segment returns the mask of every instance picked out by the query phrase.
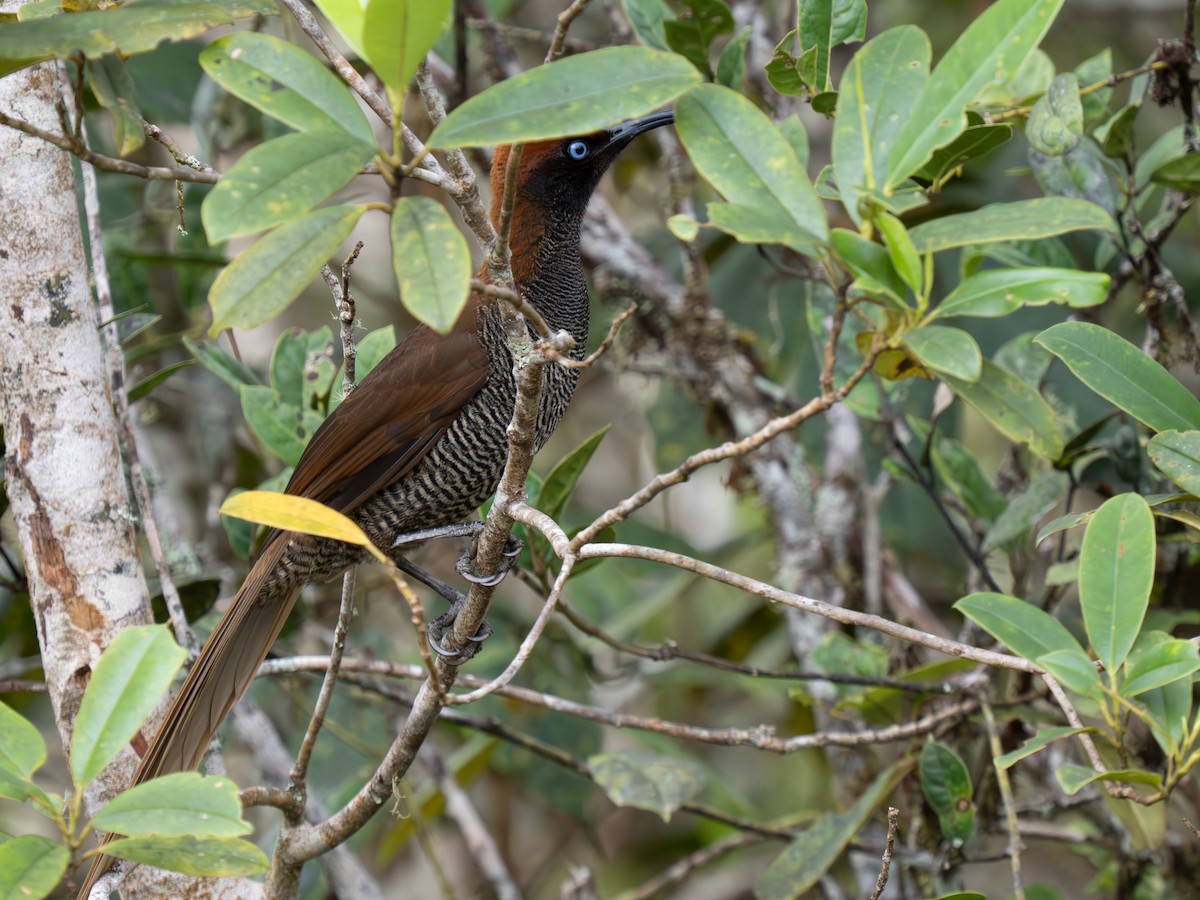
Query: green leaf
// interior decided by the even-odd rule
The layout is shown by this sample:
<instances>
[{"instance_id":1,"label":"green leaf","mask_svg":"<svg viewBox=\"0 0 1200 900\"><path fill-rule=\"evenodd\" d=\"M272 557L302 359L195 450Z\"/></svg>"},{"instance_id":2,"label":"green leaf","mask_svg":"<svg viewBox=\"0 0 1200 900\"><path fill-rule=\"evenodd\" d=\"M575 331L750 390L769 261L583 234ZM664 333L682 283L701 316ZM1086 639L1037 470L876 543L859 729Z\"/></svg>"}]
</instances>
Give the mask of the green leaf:
<instances>
[{"instance_id":1,"label":"green leaf","mask_svg":"<svg viewBox=\"0 0 1200 900\"><path fill-rule=\"evenodd\" d=\"M1175 639L1162 632L1143 633L1142 638L1131 652L1126 662L1126 673L1120 689L1123 696L1132 697L1185 678L1190 685L1193 674L1200 670L1200 655L1195 644L1187 640Z\"/></svg>"},{"instance_id":2,"label":"green leaf","mask_svg":"<svg viewBox=\"0 0 1200 900\"><path fill-rule=\"evenodd\" d=\"M1156 183L1177 190L1190 193L1200 193L1200 153L1190 153L1176 159L1170 160L1153 171L1149 178Z\"/></svg>"},{"instance_id":3,"label":"green leaf","mask_svg":"<svg viewBox=\"0 0 1200 900\"><path fill-rule=\"evenodd\" d=\"M392 260L402 303L412 315L441 333L449 332L466 303L470 291L471 269L470 251L465 239L444 207L434 199L427 197L404 197L397 201L391 217Z\"/></svg>"},{"instance_id":4,"label":"green leaf","mask_svg":"<svg viewBox=\"0 0 1200 900\"><path fill-rule=\"evenodd\" d=\"M363 35L365 14L364 5L360 0L314 0L315 4L346 41L352 50L362 59L367 59L363 46Z\"/></svg>"},{"instance_id":5,"label":"green leaf","mask_svg":"<svg viewBox=\"0 0 1200 900\"><path fill-rule=\"evenodd\" d=\"M271 387L281 400L304 410L314 409L330 390L334 371L330 350L331 329L324 326L311 332L288 329L281 334L273 350L270 363Z\"/></svg>"},{"instance_id":6,"label":"green leaf","mask_svg":"<svg viewBox=\"0 0 1200 900\"><path fill-rule=\"evenodd\" d=\"M932 315L943 318L953 316L998 317L1008 315L1023 306L1041 306L1050 303L1062 303L1074 308L1098 305L1106 299L1110 281L1108 274L1055 268L1021 268L1017 269L989 269L977 272L965 279L935 308Z\"/></svg>"},{"instance_id":7,"label":"green leaf","mask_svg":"<svg viewBox=\"0 0 1200 900\"><path fill-rule=\"evenodd\" d=\"M144 144L145 136L136 89L122 59L114 54L107 54L100 58L88 61L85 69L88 85L99 103L111 113L117 155L124 156L134 152Z\"/></svg>"},{"instance_id":8,"label":"green leaf","mask_svg":"<svg viewBox=\"0 0 1200 900\"><path fill-rule=\"evenodd\" d=\"M1105 155L1112 158L1122 158L1128 155L1133 149L1132 139L1134 122L1141 105L1140 103L1130 103L1123 107L1101 126L1096 129L1095 137Z\"/></svg>"},{"instance_id":9,"label":"green leaf","mask_svg":"<svg viewBox=\"0 0 1200 900\"><path fill-rule=\"evenodd\" d=\"M0 767L24 779L30 778L46 761L46 745L35 726L5 703L0 702Z\"/></svg>"},{"instance_id":10,"label":"green leaf","mask_svg":"<svg viewBox=\"0 0 1200 900\"><path fill-rule=\"evenodd\" d=\"M357 343L355 371L356 383L360 383L397 344L394 326L389 325L370 332ZM344 376L344 367L339 367L334 380L330 400L330 413L344 398L342 387Z\"/></svg>"},{"instance_id":11,"label":"green leaf","mask_svg":"<svg viewBox=\"0 0 1200 900\"><path fill-rule=\"evenodd\" d=\"M375 153L374 144L365 144L341 128L288 134L260 144L241 157L206 196L202 205L202 220L209 243L214 245L230 238L269 229L293 220L309 211L352 180Z\"/></svg>"},{"instance_id":12,"label":"green leaf","mask_svg":"<svg viewBox=\"0 0 1200 900\"><path fill-rule=\"evenodd\" d=\"M1093 511L1074 513L1058 517L1046 524L1038 533L1034 542L1035 546L1054 534L1086 523L1092 518Z\"/></svg>"},{"instance_id":13,"label":"green leaf","mask_svg":"<svg viewBox=\"0 0 1200 900\"><path fill-rule=\"evenodd\" d=\"M885 678L888 670L888 654L882 647L868 642L858 641L841 632L827 632L808 655L807 661L814 671L828 674L857 676L867 678ZM852 698L863 693L863 688L859 686L834 684L834 688L840 696Z\"/></svg>"},{"instance_id":14,"label":"green leaf","mask_svg":"<svg viewBox=\"0 0 1200 900\"><path fill-rule=\"evenodd\" d=\"M1048 156L1060 156L1078 145L1083 134L1084 116L1078 81L1073 73L1063 73L1056 77L1045 94L1033 105L1026 128L1026 137L1035 149Z\"/></svg>"},{"instance_id":15,"label":"green leaf","mask_svg":"<svg viewBox=\"0 0 1200 900\"><path fill-rule=\"evenodd\" d=\"M695 240L699 233L700 223L687 214L677 214L669 217L666 223L668 228L676 238L687 243Z\"/></svg>"},{"instance_id":16,"label":"green leaf","mask_svg":"<svg viewBox=\"0 0 1200 900\"><path fill-rule=\"evenodd\" d=\"M1100 206L1083 200L1059 197L1046 197L1013 202L991 204L974 211L945 216L911 228L909 234L919 253L935 252L971 244L1005 241L1033 241L1064 233L1081 230L1115 231L1115 222Z\"/></svg>"},{"instance_id":17,"label":"green leaf","mask_svg":"<svg viewBox=\"0 0 1200 900\"><path fill-rule=\"evenodd\" d=\"M1160 775L1140 770L1114 770L1099 772L1091 768L1075 765L1064 765L1055 770L1056 779L1066 794L1073 795L1088 785L1098 781L1112 781L1147 785L1157 788L1163 783Z\"/></svg>"},{"instance_id":18,"label":"green leaf","mask_svg":"<svg viewBox=\"0 0 1200 900\"><path fill-rule=\"evenodd\" d=\"M356 375L359 382L368 375L397 344L394 325L388 325L367 334L357 345Z\"/></svg>"},{"instance_id":19,"label":"green leaf","mask_svg":"<svg viewBox=\"0 0 1200 900\"><path fill-rule=\"evenodd\" d=\"M480 146L547 139L595 132L658 108L701 80L700 74L687 60L676 54L635 46L619 46L575 55L526 71L489 88L458 106L433 132L426 143L431 147Z\"/></svg>"},{"instance_id":20,"label":"green leaf","mask_svg":"<svg viewBox=\"0 0 1200 900\"><path fill-rule=\"evenodd\" d=\"M930 448L931 461L944 488L960 501L973 517L988 525L992 522L1006 509L1006 499L984 475L980 468L978 457L958 441L940 435Z\"/></svg>"},{"instance_id":21,"label":"green leaf","mask_svg":"<svg viewBox=\"0 0 1200 900\"><path fill-rule=\"evenodd\" d=\"M898 308L905 308L904 298L907 294L904 284L896 272L886 248L849 229L834 228L831 233L831 240L838 255L855 278L854 287L877 299L890 298L895 301L892 305Z\"/></svg>"},{"instance_id":22,"label":"green leaf","mask_svg":"<svg viewBox=\"0 0 1200 900\"><path fill-rule=\"evenodd\" d=\"M362 44L365 57L379 77L390 90L402 95L415 74L419 64L436 40L450 14L452 0L369 0L363 13Z\"/></svg>"},{"instance_id":23,"label":"green leaf","mask_svg":"<svg viewBox=\"0 0 1200 900\"><path fill-rule=\"evenodd\" d=\"M1036 179L1046 195L1080 199L1098 205L1111 215L1116 215L1121 197L1117 184L1118 175L1111 162L1104 157L1098 145L1092 139L1084 139L1061 155L1048 156L1033 148L1029 150L1030 162Z\"/></svg>"},{"instance_id":24,"label":"green leaf","mask_svg":"<svg viewBox=\"0 0 1200 900\"><path fill-rule=\"evenodd\" d=\"M931 158L918 172L914 173L914 177L935 182L942 182L954 170L971 160L981 158L992 150L1010 140L1012 136L1012 126L1003 124L969 126L951 143L935 151Z\"/></svg>"},{"instance_id":25,"label":"green leaf","mask_svg":"<svg viewBox=\"0 0 1200 900\"><path fill-rule=\"evenodd\" d=\"M1107 671L1115 672L1129 653L1139 632L1147 608L1154 575L1156 545L1153 516L1144 499L1135 493L1125 493L1109 499L1096 511L1085 532L1081 548L1079 586L1080 602L1085 628L1092 646Z\"/></svg>"},{"instance_id":26,"label":"green leaf","mask_svg":"<svg viewBox=\"0 0 1200 900\"><path fill-rule=\"evenodd\" d=\"M831 88L829 73L832 48L844 42L862 40L865 35L867 12L866 0L807 0L799 3L798 34L802 50L816 47L815 76L811 83L817 93Z\"/></svg>"},{"instance_id":27,"label":"green leaf","mask_svg":"<svg viewBox=\"0 0 1200 900\"><path fill-rule=\"evenodd\" d=\"M1090 727L1069 727L1064 726L1046 728L1039 731L1030 739L1019 748L1001 756L994 758L994 763L997 768L1007 769L1019 761L1034 754L1050 744L1062 739L1085 733L1093 733L1097 729Z\"/></svg>"},{"instance_id":28,"label":"green leaf","mask_svg":"<svg viewBox=\"0 0 1200 900\"><path fill-rule=\"evenodd\" d=\"M199 55L200 62L206 73L223 88L259 110L299 131L340 129L346 131L361 143L374 145L374 134L360 107L343 82L310 54L290 43L265 34L249 32L238 32L214 41Z\"/></svg>"},{"instance_id":29,"label":"green leaf","mask_svg":"<svg viewBox=\"0 0 1200 900\"><path fill-rule=\"evenodd\" d=\"M179 370L195 364L196 360L189 359L176 362L168 365L130 387L127 394L128 403L133 404L144 398Z\"/></svg>"},{"instance_id":30,"label":"green leaf","mask_svg":"<svg viewBox=\"0 0 1200 900\"><path fill-rule=\"evenodd\" d=\"M978 345L970 334L960 329L935 325L927 325L913 330L905 335L904 344L923 365L941 374L949 375L967 382L979 379L982 369L982 356Z\"/></svg>"},{"instance_id":31,"label":"green leaf","mask_svg":"<svg viewBox=\"0 0 1200 900\"><path fill-rule=\"evenodd\" d=\"M972 801L973 792L969 772L961 759L950 747L931 739L924 744L920 758L919 773L922 792L939 819L943 834L952 847L960 849L973 834L975 829L975 812Z\"/></svg>"},{"instance_id":32,"label":"green leaf","mask_svg":"<svg viewBox=\"0 0 1200 900\"><path fill-rule=\"evenodd\" d=\"M1016 654L1030 661L1035 661L1040 657L1058 650L1082 650L1077 641L1059 621L1030 603L1007 595L986 592L970 594L955 603L954 608L975 622L995 638L1004 643Z\"/></svg>"},{"instance_id":33,"label":"green leaf","mask_svg":"<svg viewBox=\"0 0 1200 900\"><path fill-rule=\"evenodd\" d=\"M1153 173L1170 160L1181 158L1186 152L1183 128L1181 124L1160 135L1146 150L1137 153L1134 176L1134 188L1139 189L1148 186Z\"/></svg>"},{"instance_id":34,"label":"green leaf","mask_svg":"<svg viewBox=\"0 0 1200 900\"><path fill-rule=\"evenodd\" d=\"M194 772L165 775L135 786L109 801L92 819L92 825L99 829L131 837L192 835L199 838L216 837L233 837L250 833L254 827L243 819L237 785L226 777L206 777Z\"/></svg>"},{"instance_id":35,"label":"green leaf","mask_svg":"<svg viewBox=\"0 0 1200 900\"><path fill-rule=\"evenodd\" d=\"M272 318L297 297L350 233L366 206L355 205L321 208L276 229L258 241L229 264L215 280L208 296L213 312L213 323L208 333L212 338L227 327L253 328Z\"/></svg>"},{"instance_id":36,"label":"green leaf","mask_svg":"<svg viewBox=\"0 0 1200 900\"><path fill-rule=\"evenodd\" d=\"M583 471L612 425L605 425L564 456L547 475L538 494L537 505L542 512L557 520L561 514Z\"/></svg>"},{"instance_id":37,"label":"green leaf","mask_svg":"<svg viewBox=\"0 0 1200 900\"><path fill-rule=\"evenodd\" d=\"M160 836L118 839L105 845L104 852L113 857L193 876L222 877L253 875L268 871L269 860L258 847L242 839L213 837L200 839L186 834L172 837Z\"/></svg>"},{"instance_id":38,"label":"green leaf","mask_svg":"<svg viewBox=\"0 0 1200 900\"><path fill-rule=\"evenodd\" d=\"M1193 700L1193 689L1191 684L1181 679L1145 692L1134 701L1146 711L1149 717L1148 724L1156 741L1167 756L1174 756L1188 732Z\"/></svg>"},{"instance_id":39,"label":"green leaf","mask_svg":"<svg viewBox=\"0 0 1200 900\"><path fill-rule=\"evenodd\" d=\"M751 27L747 25L743 27L735 37L728 42L719 57L716 76L717 82L735 90L740 87L745 69L745 52L751 33Z\"/></svg>"},{"instance_id":40,"label":"green leaf","mask_svg":"<svg viewBox=\"0 0 1200 900\"><path fill-rule=\"evenodd\" d=\"M777 124L780 131L792 146L802 166L807 167L810 155L810 147L807 132L798 115L791 115Z\"/></svg>"},{"instance_id":41,"label":"green leaf","mask_svg":"<svg viewBox=\"0 0 1200 900\"><path fill-rule=\"evenodd\" d=\"M1128 341L1104 327L1085 322L1068 322L1052 326L1037 337L1036 342L1061 359L1083 383L1154 431L1200 429L1200 401L1165 369Z\"/></svg>"},{"instance_id":42,"label":"green leaf","mask_svg":"<svg viewBox=\"0 0 1200 900\"><path fill-rule=\"evenodd\" d=\"M179 41L198 35L209 29L250 15L273 14L277 11L274 3L267 0L205 0L201 2L181 2L177 0L139 0L139 2L101 10L87 10L64 15L6 24L0 30L0 74L5 74L42 59L53 57L65 57L77 51L92 59L119 50L124 56L150 51L164 40Z\"/></svg>"},{"instance_id":43,"label":"green leaf","mask_svg":"<svg viewBox=\"0 0 1200 900\"><path fill-rule=\"evenodd\" d=\"M757 206L711 201L707 205L708 224L725 232L744 243L775 243L795 247L804 247L811 245L812 237L807 230L800 227L793 217L787 215L775 206Z\"/></svg>"},{"instance_id":44,"label":"green leaf","mask_svg":"<svg viewBox=\"0 0 1200 900\"><path fill-rule=\"evenodd\" d=\"M1200 496L1200 431L1193 430L1184 432L1173 430L1161 432L1152 437L1148 445L1148 455L1155 466L1172 481L1194 496Z\"/></svg>"},{"instance_id":45,"label":"green leaf","mask_svg":"<svg viewBox=\"0 0 1200 900\"><path fill-rule=\"evenodd\" d=\"M60 15L64 12L62 5L62 0L30 0L18 7L15 13L0 13L0 22L16 21L20 22Z\"/></svg>"},{"instance_id":46,"label":"green leaf","mask_svg":"<svg viewBox=\"0 0 1200 900\"><path fill-rule=\"evenodd\" d=\"M319 416L292 403L285 402L273 388L262 386L245 386L239 391L243 415L251 429L267 448L289 466L295 466L314 431L321 421Z\"/></svg>"},{"instance_id":47,"label":"green leaf","mask_svg":"<svg viewBox=\"0 0 1200 900\"><path fill-rule=\"evenodd\" d=\"M976 107L1007 110L1019 106L1031 104L1048 89L1057 71L1054 61L1042 49L1034 49L1010 77L1000 82L992 82L982 88L972 105Z\"/></svg>"},{"instance_id":48,"label":"green leaf","mask_svg":"<svg viewBox=\"0 0 1200 900\"><path fill-rule=\"evenodd\" d=\"M49 895L57 887L70 861L71 853L63 846L40 836L26 835L13 838L0 844L0 900L39 900Z\"/></svg>"},{"instance_id":49,"label":"green leaf","mask_svg":"<svg viewBox=\"0 0 1200 900\"><path fill-rule=\"evenodd\" d=\"M695 764L684 759L641 751L621 751L590 756L588 760L588 769L595 781L617 806L630 806L654 812L667 822L678 808L698 794L704 785L703 774Z\"/></svg>"},{"instance_id":50,"label":"green leaf","mask_svg":"<svg viewBox=\"0 0 1200 900\"><path fill-rule=\"evenodd\" d=\"M755 897L759 900L779 900L798 897L815 885L837 860L851 841L859 835L876 810L912 767L914 759L903 759L879 774L846 812L824 814L794 839L760 876L755 885Z\"/></svg>"},{"instance_id":51,"label":"green leaf","mask_svg":"<svg viewBox=\"0 0 1200 900\"><path fill-rule=\"evenodd\" d=\"M1014 496L985 536L980 550L985 554L1026 534L1036 525L1038 521L1066 495L1070 487L1069 478L1065 473L1052 468L1046 468L1035 477L1024 490Z\"/></svg>"},{"instance_id":52,"label":"green leaf","mask_svg":"<svg viewBox=\"0 0 1200 900\"><path fill-rule=\"evenodd\" d=\"M698 171L732 204L762 209L774 219L789 221L795 231L804 236L804 242L825 243L828 236L824 210L792 146L770 119L742 95L718 85L701 85L681 97L676 106L677 126L680 138Z\"/></svg>"},{"instance_id":53,"label":"green leaf","mask_svg":"<svg viewBox=\"0 0 1200 900\"><path fill-rule=\"evenodd\" d=\"M797 95L807 90L811 91L816 78L816 65L818 53L818 46L814 45L798 56L793 56L791 52L797 32L793 29L775 47L772 58L764 68L768 81L775 90L787 95Z\"/></svg>"},{"instance_id":54,"label":"green leaf","mask_svg":"<svg viewBox=\"0 0 1200 900\"><path fill-rule=\"evenodd\" d=\"M1106 48L1075 67L1074 74L1080 86L1084 88L1110 78L1113 74L1112 51ZM1089 124L1095 124L1107 117L1111 98L1113 91L1110 86L1081 95L1084 121Z\"/></svg>"},{"instance_id":55,"label":"green leaf","mask_svg":"<svg viewBox=\"0 0 1200 900\"><path fill-rule=\"evenodd\" d=\"M921 296L924 292L924 275L922 262L904 226L897 217L887 212L882 212L875 217L875 223L880 232L894 267L901 278L916 295Z\"/></svg>"},{"instance_id":56,"label":"green leaf","mask_svg":"<svg viewBox=\"0 0 1200 900\"><path fill-rule=\"evenodd\" d=\"M997 429L1014 441L1028 444L1032 451L1054 461L1062 454L1063 439L1058 427L1058 417L1034 387L1017 378L1005 370L985 359L982 363L980 377L974 382L968 382L943 374L943 379L957 394L974 407Z\"/></svg>"},{"instance_id":57,"label":"green leaf","mask_svg":"<svg viewBox=\"0 0 1200 900\"><path fill-rule=\"evenodd\" d=\"M998 0L972 22L935 67L890 150L886 184L893 187L923 167L937 149L952 142L966 128L965 108L988 83L1010 79L1048 30L1064 0Z\"/></svg>"},{"instance_id":58,"label":"green leaf","mask_svg":"<svg viewBox=\"0 0 1200 900\"><path fill-rule=\"evenodd\" d=\"M43 802L47 800L47 795L30 779L10 770L0 764L0 798L9 799L19 803L23 803L32 796Z\"/></svg>"},{"instance_id":59,"label":"green leaf","mask_svg":"<svg viewBox=\"0 0 1200 900\"><path fill-rule=\"evenodd\" d=\"M69 761L71 774L76 787L81 790L95 778L134 736L167 689L186 657L186 652L177 645L166 626L140 626L127 628L120 632L96 663L75 720Z\"/></svg>"},{"instance_id":60,"label":"green leaf","mask_svg":"<svg viewBox=\"0 0 1200 900\"><path fill-rule=\"evenodd\" d=\"M630 23L642 44L652 48L664 51L668 49L664 33L663 24L670 14L663 0L622 0L622 6Z\"/></svg>"},{"instance_id":61,"label":"green leaf","mask_svg":"<svg viewBox=\"0 0 1200 900\"><path fill-rule=\"evenodd\" d=\"M1079 647L1061 649L1040 657L1035 661L1066 687L1078 695L1098 699L1101 693L1099 674L1096 669L1094 661Z\"/></svg>"},{"instance_id":62,"label":"green leaf","mask_svg":"<svg viewBox=\"0 0 1200 900\"><path fill-rule=\"evenodd\" d=\"M854 222L859 225L869 215L872 202L878 204L893 191L886 189L888 158L897 136L910 115L914 102L928 78L931 51L928 38L919 28L909 25L889 29L865 44L853 57L841 80L838 114L834 122L832 145L833 169L844 207Z\"/></svg>"},{"instance_id":63,"label":"green leaf","mask_svg":"<svg viewBox=\"0 0 1200 900\"><path fill-rule=\"evenodd\" d=\"M678 18L665 20L663 24L664 34L669 47L692 62L697 69L707 77L711 77L712 72L709 63L709 53L711 42L716 35L733 31L733 18L728 6L721 0L680 0L690 11Z\"/></svg>"},{"instance_id":64,"label":"green leaf","mask_svg":"<svg viewBox=\"0 0 1200 900\"><path fill-rule=\"evenodd\" d=\"M182 343L206 369L236 391L243 385L261 385L261 380L257 374L243 363L230 355L214 344L198 344L185 336Z\"/></svg>"}]
</instances>

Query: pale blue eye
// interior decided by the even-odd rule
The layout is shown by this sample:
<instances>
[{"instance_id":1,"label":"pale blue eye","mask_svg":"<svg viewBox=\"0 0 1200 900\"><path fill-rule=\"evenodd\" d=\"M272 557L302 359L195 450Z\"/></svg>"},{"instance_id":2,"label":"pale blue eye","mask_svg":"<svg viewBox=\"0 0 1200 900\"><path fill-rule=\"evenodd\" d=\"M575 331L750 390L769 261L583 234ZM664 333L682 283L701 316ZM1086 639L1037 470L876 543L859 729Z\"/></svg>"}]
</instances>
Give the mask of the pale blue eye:
<instances>
[{"instance_id":1,"label":"pale blue eye","mask_svg":"<svg viewBox=\"0 0 1200 900\"><path fill-rule=\"evenodd\" d=\"M567 148L567 152L570 157L576 160L582 160L588 155L589 149L587 143L581 140L577 140L570 143Z\"/></svg>"}]
</instances>

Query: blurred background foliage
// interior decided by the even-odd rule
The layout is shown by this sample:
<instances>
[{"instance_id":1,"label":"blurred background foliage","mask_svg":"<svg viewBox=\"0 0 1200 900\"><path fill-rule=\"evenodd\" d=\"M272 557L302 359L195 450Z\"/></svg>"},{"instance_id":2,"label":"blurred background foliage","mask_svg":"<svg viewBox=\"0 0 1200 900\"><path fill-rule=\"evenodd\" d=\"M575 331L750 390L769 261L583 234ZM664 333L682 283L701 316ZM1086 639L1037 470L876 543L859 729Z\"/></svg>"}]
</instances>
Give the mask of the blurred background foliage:
<instances>
[{"instance_id":1,"label":"blurred background foliage","mask_svg":"<svg viewBox=\"0 0 1200 900\"><path fill-rule=\"evenodd\" d=\"M136 403L139 430L175 572L202 636L215 620L214 604L235 591L245 570L245 533L231 542L215 511L231 488L257 486L283 469L247 426L236 393L200 364L183 341L200 339L208 325L207 287L239 243L209 248L199 218L205 186L185 185L182 227L173 185L100 172L105 246L133 384L180 365ZM433 737L482 812L528 895L554 897L574 865L591 867L599 896L618 896L731 829L702 817L678 814L667 825L650 813L614 806L591 781L513 741L446 724ZM524 673L527 686L583 703L716 728L771 723L782 735L873 719L866 689L744 676L686 661L660 662L618 653L561 622L552 626ZM635 323L603 364L585 372L569 416L534 466L539 475L602 426L612 425L559 520L569 530L728 431ZM652 733L622 731L493 696L468 711L579 760L614 749L651 749L689 761L704 774L703 802L736 816L794 826L846 805L899 753L895 744L772 755L746 748L683 744ZM616 638L650 648L669 640L688 650L767 669L795 669L787 615L726 588L665 567L610 559L570 582L569 607ZM1199 897L1200 842L1147 811L1149 840L1133 840L1103 799L1093 798L1026 836L1025 881L1049 886L1040 896ZM700 241L712 298L787 407L815 393L821 353L809 330L809 303L821 303L779 256L706 231ZM890 430L863 420L859 489L891 475L877 510L888 565L906 576L925 611L952 637L966 627L949 606L979 580L931 496L896 452ZM743 470L727 464L703 470L620 529L621 539L680 551L769 582L777 575L771 523ZM220 171L281 127L212 85L196 61L203 44L183 41L128 60L145 116ZM456 896L486 896L454 832L439 819L442 803L425 767L416 767L395 815L379 816L350 843L378 874L387 896L434 896L441 871L454 874ZM1011 879L983 732L966 723L949 735L971 775L982 828L960 849L942 842L931 806L924 806L925 831L902 837L913 874L896 873L887 896L928 896L957 887L1008 896ZM1141 65L1160 40L1180 34L1183 3L1154 0L1069 0L1042 47L1062 72L1111 47L1115 72ZM345 802L370 774L395 733L399 713L365 680L337 692L312 768L315 791L330 808ZM525 66L537 64L562 3L552 0L466 0L466 48L472 93L496 78L495 37ZM665 228L669 145L645 140L626 153L601 190L656 258L681 274L678 243ZM1031 174L1026 143L1018 138L973 163L927 208L906 221L1042 193ZM376 572L361 571L353 655L408 662L418 659L407 610ZM0 680L38 677L37 645L10 523L4 519L0 585ZM385 230L368 215L354 234L366 244L352 274L360 322L367 332L393 323L400 335L413 325L398 305ZM871 4L867 34L914 22L930 33L936 60L988 4L982 0L889 0ZM1145 487L1134 424L1114 417L1097 434L1106 456L1088 470L1075 498L1083 509L1111 493ZM910 672L918 655L875 635L838 632L808 668L877 676ZM236 340L243 365L265 380L273 347L287 329L336 328L329 292L317 281L283 317ZM1025 486L1007 481L1010 444L960 402L941 416L937 429L980 465L1001 496ZM496 633L469 672L494 676L512 656L540 599L511 578L489 616ZM781 845L767 841L724 859L666 896L743 897ZM251 694L294 746L303 732L319 682L313 674L260 678ZM1195 634L1197 555L1191 537L1168 547L1155 607ZM326 653L339 589L332 584L309 589L275 654ZM1045 307L967 324L987 358L1020 352L1019 339L1063 319L1061 308ZM1190 213L1163 248L1163 260L1190 299L1200 295L1196 216ZM1056 365L1044 391L1080 428L1110 408ZM571 29L573 48L626 40L620 4L596 0ZM1140 344L1145 324L1138 291L1130 286L1097 315L1104 324ZM595 273L593 344L625 302L629 286L602 270ZM937 384L911 378L889 394L894 417L928 416ZM882 833L877 822L832 874L851 885L850 865L876 871ZM829 162L831 121L805 108L813 174ZM1136 135L1142 148L1179 122L1177 110L1145 106ZM1032 706L1006 710L1005 750L1027 737L1046 712ZM758 6L771 44L793 27L795 4L763 1ZM822 471L829 425L818 418L797 435L812 470ZM1025 533L1000 579L1049 563ZM846 605L862 606L855 548L835 575ZM13 693L6 700L53 731L44 694ZM435 571L451 572L458 547L429 546L417 560ZM106 113L88 96L89 131L103 152L110 152ZM233 747L228 764L240 784L254 783L253 765ZM0 830L17 833L38 827L0 804ZM1091 260L1098 241L1086 235L1064 241L1069 252ZM342 193L357 202L374 199L375 182L360 179ZM327 895L320 867L307 868L306 898ZM1179 356L1171 371L1195 389L1195 360ZM261 26L295 41L302 38L286 15ZM1037 771L1014 775L1032 795L1043 789ZM148 142L133 158L160 162L162 149ZM856 47L834 51L835 81ZM909 794L907 816L920 823L923 798ZM452 61L461 50L447 34L437 52ZM1200 793L1191 779L1182 791L1194 815ZM916 439L908 444L922 472L929 468ZM956 283L953 254L945 272L939 284ZM1130 91L1127 81L1115 87L1117 109ZM412 128L429 131L411 103Z\"/></svg>"}]
</instances>

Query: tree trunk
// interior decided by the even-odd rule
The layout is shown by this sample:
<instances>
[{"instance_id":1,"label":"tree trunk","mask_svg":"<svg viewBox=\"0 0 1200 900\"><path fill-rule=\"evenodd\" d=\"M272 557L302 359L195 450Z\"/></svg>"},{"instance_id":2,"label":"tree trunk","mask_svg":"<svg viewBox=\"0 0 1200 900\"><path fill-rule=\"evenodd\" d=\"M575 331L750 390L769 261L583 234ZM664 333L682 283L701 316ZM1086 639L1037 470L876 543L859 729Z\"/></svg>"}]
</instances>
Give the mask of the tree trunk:
<instances>
[{"instance_id":1,"label":"tree trunk","mask_svg":"<svg viewBox=\"0 0 1200 900\"><path fill-rule=\"evenodd\" d=\"M4 177L0 182L0 407L3 418L6 486L24 562L48 690L63 745L69 750L73 724L96 658L124 627L152 623L148 592L138 557L135 508L124 474L96 312L92 302L71 160L64 152L13 129L0 129ZM54 102L61 94L56 64L43 64L0 79L0 107L49 132L60 128ZM244 897L260 887L244 880L184 879L141 866L124 885L136 895L186 896L190 885L209 896ZM85 792L85 809L90 813L127 786L139 758L129 745ZM146 724L157 728L158 714Z\"/></svg>"}]
</instances>

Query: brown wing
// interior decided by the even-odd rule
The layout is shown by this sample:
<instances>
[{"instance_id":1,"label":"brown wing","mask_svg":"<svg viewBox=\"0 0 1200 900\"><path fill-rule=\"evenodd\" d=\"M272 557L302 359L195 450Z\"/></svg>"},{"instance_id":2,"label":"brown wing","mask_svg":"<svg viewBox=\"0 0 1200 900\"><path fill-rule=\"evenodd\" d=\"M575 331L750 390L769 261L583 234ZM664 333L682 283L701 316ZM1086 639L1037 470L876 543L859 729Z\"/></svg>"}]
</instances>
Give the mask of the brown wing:
<instances>
[{"instance_id":1,"label":"brown wing","mask_svg":"<svg viewBox=\"0 0 1200 900\"><path fill-rule=\"evenodd\" d=\"M417 327L377 365L316 431L296 467L285 492L313 499L347 513L410 471L445 433L462 407L480 390L490 371L490 361L478 337L476 322L480 301L474 294L450 333L442 336L422 325Z\"/></svg>"}]
</instances>

